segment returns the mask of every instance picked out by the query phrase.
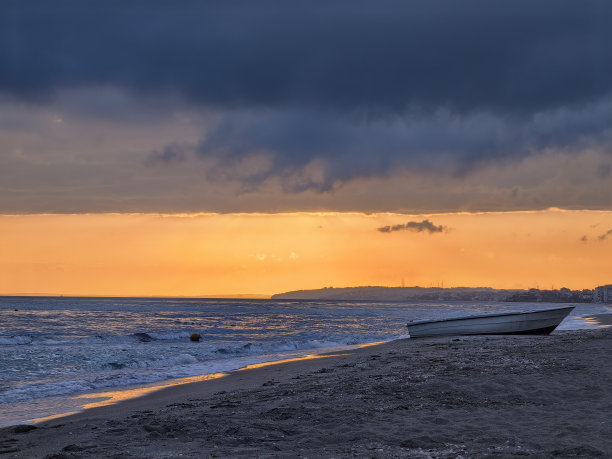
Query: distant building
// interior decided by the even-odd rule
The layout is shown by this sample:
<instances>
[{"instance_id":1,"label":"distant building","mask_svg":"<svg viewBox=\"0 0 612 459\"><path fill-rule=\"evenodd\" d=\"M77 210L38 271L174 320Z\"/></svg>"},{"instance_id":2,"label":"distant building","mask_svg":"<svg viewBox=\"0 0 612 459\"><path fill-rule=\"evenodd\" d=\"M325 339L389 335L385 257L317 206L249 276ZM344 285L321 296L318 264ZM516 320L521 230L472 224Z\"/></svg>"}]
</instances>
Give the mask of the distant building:
<instances>
[{"instance_id":1,"label":"distant building","mask_svg":"<svg viewBox=\"0 0 612 459\"><path fill-rule=\"evenodd\" d=\"M593 303L612 303L612 284L606 285L595 288L593 295Z\"/></svg>"}]
</instances>

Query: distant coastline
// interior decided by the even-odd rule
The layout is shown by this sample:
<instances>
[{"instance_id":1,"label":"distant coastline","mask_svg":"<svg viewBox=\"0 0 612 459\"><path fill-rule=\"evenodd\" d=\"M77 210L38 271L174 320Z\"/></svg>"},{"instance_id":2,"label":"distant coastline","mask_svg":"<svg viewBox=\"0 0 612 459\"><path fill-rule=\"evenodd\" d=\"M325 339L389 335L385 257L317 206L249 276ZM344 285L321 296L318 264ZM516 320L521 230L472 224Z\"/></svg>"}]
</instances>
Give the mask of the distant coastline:
<instances>
[{"instance_id":1,"label":"distant coastline","mask_svg":"<svg viewBox=\"0 0 612 459\"><path fill-rule=\"evenodd\" d=\"M489 287L454 287L450 288L436 287L394 287L372 286L359 286L338 288L328 287L317 289L290 291L271 295L257 294L198 295L192 296L141 295L129 296L93 294L89 295L68 294L28 293L21 293L1 294L2 298L73 298L117 298L168 299L243 300L311 300L370 301L480 301L525 302L575 303L593 303L594 290L572 290L565 288L554 290L526 289L496 289Z\"/></svg>"},{"instance_id":2,"label":"distant coastline","mask_svg":"<svg viewBox=\"0 0 612 459\"><path fill-rule=\"evenodd\" d=\"M543 302L566 303L591 303L593 298L593 290L572 290L564 288L556 290L524 289L495 289L487 287L455 287L451 288L431 287L397 287L363 286L357 287L336 288L331 287L309 290L298 290L272 295L271 299L280 300L356 300L379 301L493 301L516 302Z\"/></svg>"}]
</instances>

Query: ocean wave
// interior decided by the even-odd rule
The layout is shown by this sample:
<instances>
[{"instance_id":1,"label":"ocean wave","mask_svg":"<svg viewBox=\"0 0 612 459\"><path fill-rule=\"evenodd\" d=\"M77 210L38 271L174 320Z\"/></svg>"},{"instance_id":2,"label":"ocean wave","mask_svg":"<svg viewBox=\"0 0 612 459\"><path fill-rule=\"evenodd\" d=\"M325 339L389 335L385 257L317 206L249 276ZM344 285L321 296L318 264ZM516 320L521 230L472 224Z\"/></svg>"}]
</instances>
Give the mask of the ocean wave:
<instances>
[{"instance_id":1,"label":"ocean wave","mask_svg":"<svg viewBox=\"0 0 612 459\"><path fill-rule=\"evenodd\" d=\"M368 336L347 336L345 337L336 337L312 339L293 340L289 340L273 343L250 343L225 346L217 348L214 353L219 356L229 355L233 356L248 355L263 355L279 353L291 351L301 351L313 349L330 348L350 346L376 341L381 341L397 339L401 336L389 336L384 338Z\"/></svg>"},{"instance_id":2,"label":"ocean wave","mask_svg":"<svg viewBox=\"0 0 612 459\"><path fill-rule=\"evenodd\" d=\"M98 334L89 336L77 335L55 335L14 336L8 337L4 336L0 336L0 344L30 344L47 346L51 346L100 344L104 343L113 344L131 344L135 340L143 343L157 341L183 341L188 342L191 333L186 331L160 331L158 332L138 332L127 335L107 334Z\"/></svg>"},{"instance_id":3,"label":"ocean wave","mask_svg":"<svg viewBox=\"0 0 612 459\"><path fill-rule=\"evenodd\" d=\"M20 402L58 396L74 396L84 393L90 393L98 390L119 387L124 387L147 384L182 376L184 372L168 370L164 371L149 371L138 369L127 369L114 372L109 372L87 375L76 375L69 380L43 381L31 382L10 387L0 391L0 404Z\"/></svg>"},{"instance_id":4,"label":"ocean wave","mask_svg":"<svg viewBox=\"0 0 612 459\"><path fill-rule=\"evenodd\" d=\"M145 333L155 340L184 340L189 339L192 333L185 331L170 331L166 332L153 332Z\"/></svg>"},{"instance_id":5,"label":"ocean wave","mask_svg":"<svg viewBox=\"0 0 612 459\"><path fill-rule=\"evenodd\" d=\"M32 342L32 338L29 336L25 336L20 335L16 336L4 337L0 336L0 345L20 345L29 344Z\"/></svg>"},{"instance_id":6,"label":"ocean wave","mask_svg":"<svg viewBox=\"0 0 612 459\"><path fill-rule=\"evenodd\" d=\"M95 385L83 380L70 380L68 381L46 382L36 382L28 383L6 389L0 393L0 403L9 403L49 397L54 396L81 393L94 390L96 389Z\"/></svg>"},{"instance_id":7,"label":"ocean wave","mask_svg":"<svg viewBox=\"0 0 612 459\"><path fill-rule=\"evenodd\" d=\"M180 354L172 357L163 359L137 360L133 360L122 362L111 362L104 365L103 367L109 369L122 369L126 368L133 369L153 369L173 367L198 363L199 361L195 356L188 354Z\"/></svg>"},{"instance_id":8,"label":"ocean wave","mask_svg":"<svg viewBox=\"0 0 612 459\"><path fill-rule=\"evenodd\" d=\"M160 341L187 341L191 335L191 332L185 331L180 331L168 330L170 331L145 332L141 332L135 333L130 336L135 337L141 342Z\"/></svg>"},{"instance_id":9,"label":"ocean wave","mask_svg":"<svg viewBox=\"0 0 612 459\"><path fill-rule=\"evenodd\" d=\"M229 359L222 361L198 362L193 356L183 355L176 358L159 361L157 363L167 366L158 368L150 363L129 362L124 366L117 362L108 365L107 370L113 369L117 371L106 371L102 373L74 375L70 380L42 381L30 382L11 386L0 391L0 405L7 403L17 403L59 396L77 396L84 393L91 393L102 389L134 387L180 378L223 372L239 369L253 363L258 363L266 360L254 358L248 359ZM169 365L172 361L174 366Z\"/></svg>"}]
</instances>

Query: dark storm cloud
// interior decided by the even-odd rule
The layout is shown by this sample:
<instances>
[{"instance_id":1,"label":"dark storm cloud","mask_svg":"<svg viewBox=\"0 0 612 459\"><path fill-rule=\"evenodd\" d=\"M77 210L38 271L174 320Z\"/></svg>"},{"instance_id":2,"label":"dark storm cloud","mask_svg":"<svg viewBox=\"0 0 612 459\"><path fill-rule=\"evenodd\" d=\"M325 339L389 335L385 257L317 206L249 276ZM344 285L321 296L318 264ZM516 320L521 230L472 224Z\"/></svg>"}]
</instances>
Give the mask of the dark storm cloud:
<instances>
[{"instance_id":1,"label":"dark storm cloud","mask_svg":"<svg viewBox=\"0 0 612 459\"><path fill-rule=\"evenodd\" d=\"M329 191L351 179L388 175L403 168L426 172L461 174L468 172L476 165L508 158L521 158L549 149L576 151L595 146L611 150L609 134L601 125L612 127L612 101L581 111L558 111L523 117L510 117L481 113L459 116L446 110L440 110L429 115L396 117L392 119L372 120L362 116L341 117L331 113L308 110L288 110L232 111L208 132L196 149L198 156L217 159L223 164L234 167L246 156L255 153L269 155L270 166L253 174L244 173L240 179L254 187L272 177L280 177L286 191L297 192L309 189L321 192ZM315 178L295 180L298 173L317 160L321 168Z\"/></svg>"},{"instance_id":2,"label":"dark storm cloud","mask_svg":"<svg viewBox=\"0 0 612 459\"><path fill-rule=\"evenodd\" d=\"M56 90L87 86L115 86L146 94L163 91L182 94L187 101L225 108L307 106L337 110L366 110L370 116L446 107L457 112L484 110L520 113L586 103L611 92L612 56L609 48L612 37L612 4L605 1L552 0L500 2L480 0L425 0L368 2L352 0L297 2L284 0L220 2L116 1L83 2L74 0L42 1L5 1L0 19L0 91L14 96L32 99L51 98Z\"/></svg>"},{"instance_id":3,"label":"dark storm cloud","mask_svg":"<svg viewBox=\"0 0 612 459\"><path fill-rule=\"evenodd\" d=\"M438 226L433 224L432 222L426 219L421 222L411 221L404 224L399 224L390 226L386 226L377 228L378 232L388 233L398 231L406 230L418 232L427 232L431 234L443 232L445 228L441 225Z\"/></svg>"},{"instance_id":4,"label":"dark storm cloud","mask_svg":"<svg viewBox=\"0 0 612 459\"><path fill-rule=\"evenodd\" d=\"M201 173L196 179L217 190L229 185L241 193L279 184L286 193L331 192L360 179L419 176L470 181L468 175L482 166L517 164L539 155L596 155L600 164L590 165L589 186L599 187L611 176L612 120L612 2L600 0L526 0L506 1L476 0L320 0L300 2L290 0L178 1L6 0L0 14L0 103L39 107L76 117L100 118L122 126L149 126L161 139L160 121L188 112L201 121L191 136L175 134L178 129L139 153L138 168L145 164L175 168L171 175L150 166L145 172L170 180L168 188L183 186L184 174ZM590 204L591 194L562 193L543 176L524 174L513 183L504 184L514 200L529 199L530 188L543 187L547 205ZM448 192L434 180L424 201ZM97 141L93 128L78 135ZM14 146L15 158L28 149ZM567 182L579 189L584 182ZM62 144L57 151L70 151Z\"/></svg>"}]
</instances>

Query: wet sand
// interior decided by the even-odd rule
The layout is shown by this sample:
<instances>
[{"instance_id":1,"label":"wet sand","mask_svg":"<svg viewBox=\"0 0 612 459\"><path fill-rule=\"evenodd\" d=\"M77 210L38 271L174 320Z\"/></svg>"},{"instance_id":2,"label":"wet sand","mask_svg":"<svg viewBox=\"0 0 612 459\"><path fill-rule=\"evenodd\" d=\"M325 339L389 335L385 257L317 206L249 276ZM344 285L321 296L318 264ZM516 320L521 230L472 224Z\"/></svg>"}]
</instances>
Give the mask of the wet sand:
<instances>
[{"instance_id":1,"label":"wet sand","mask_svg":"<svg viewBox=\"0 0 612 459\"><path fill-rule=\"evenodd\" d=\"M549 336L458 337L401 340L320 359L297 361L231 373L223 378L165 389L149 395L32 426L10 427L0 430L0 456L25 458L136 457L462 457L612 457L612 328L588 331L561 331Z\"/></svg>"},{"instance_id":2,"label":"wet sand","mask_svg":"<svg viewBox=\"0 0 612 459\"><path fill-rule=\"evenodd\" d=\"M598 314L588 317L588 318L592 320L597 324L607 326L612 326L612 314Z\"/></svg>"}]
</instances>

